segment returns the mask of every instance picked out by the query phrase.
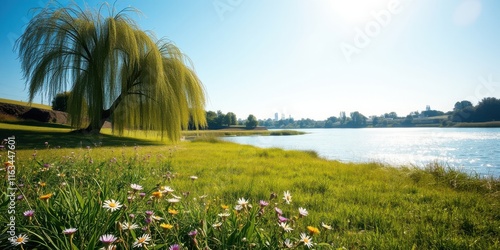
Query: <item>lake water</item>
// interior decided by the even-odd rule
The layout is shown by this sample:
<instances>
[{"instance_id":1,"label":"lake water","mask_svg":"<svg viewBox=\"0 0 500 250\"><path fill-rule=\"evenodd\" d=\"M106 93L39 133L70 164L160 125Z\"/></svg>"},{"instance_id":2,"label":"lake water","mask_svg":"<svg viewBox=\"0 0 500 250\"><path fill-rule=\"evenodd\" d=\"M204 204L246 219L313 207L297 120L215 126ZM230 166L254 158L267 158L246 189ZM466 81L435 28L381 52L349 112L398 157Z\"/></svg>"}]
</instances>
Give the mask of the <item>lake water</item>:
<instances>
[{"instance_id":1,"label":"lake water","mask_svg":"<svg viewBox=\"0 0 500 250\"><path fill-rule=\"evenodd\" d=\"M273 147L298 150L315 150L321 157L344 162L364 162L375 161L397 166L412 164L421 167L428 163L435 161L448 166L459 169L467 173L477 173L483 176L489 176L500 177L500 128L365 128L361 129L297 129L308 134L293 136L257 136L225 137L224 140L243 144L247 144L265 148Z\"/></svg>"}]
</instances>

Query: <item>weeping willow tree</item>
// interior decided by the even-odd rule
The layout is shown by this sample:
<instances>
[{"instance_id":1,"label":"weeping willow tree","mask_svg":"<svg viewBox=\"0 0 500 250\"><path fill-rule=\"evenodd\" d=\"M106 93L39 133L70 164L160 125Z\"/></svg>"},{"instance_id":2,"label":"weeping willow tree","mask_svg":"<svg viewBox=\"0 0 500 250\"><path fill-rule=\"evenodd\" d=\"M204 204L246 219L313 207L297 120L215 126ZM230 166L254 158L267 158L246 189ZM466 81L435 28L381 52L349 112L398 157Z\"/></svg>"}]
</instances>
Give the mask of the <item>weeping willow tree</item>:
<instances>
[{"instance_id":1,"label":"weeping willow tree","mask_svg":"<svg viewBox=\"0 0 500 250\"><path fill-rule=\"evenodd\" d=\"M177 47L168 41L158 40L138 27L126 14L134 9L127 8L114 15L105 4L97 11L80 8L74 4L68 7L52 6L40 10L28 24L25 31L16 44L21 62L23 73L29 88L30 103L37 94L46 95L50 99L58 93L69 90L71 94L68 100L67 110L73 127L87 132L98 133L106 120L112 121L113 130L122 135L125 129L138 129L159 131L162 137L166 136L174 141L180 137L181 130L187 128L190 118L195 126L206 126L205 113L205 95L203 85L191 67L191 62ZM110 14L106 17L100 13L106 8Z\"/></svg>"}]
</instances>

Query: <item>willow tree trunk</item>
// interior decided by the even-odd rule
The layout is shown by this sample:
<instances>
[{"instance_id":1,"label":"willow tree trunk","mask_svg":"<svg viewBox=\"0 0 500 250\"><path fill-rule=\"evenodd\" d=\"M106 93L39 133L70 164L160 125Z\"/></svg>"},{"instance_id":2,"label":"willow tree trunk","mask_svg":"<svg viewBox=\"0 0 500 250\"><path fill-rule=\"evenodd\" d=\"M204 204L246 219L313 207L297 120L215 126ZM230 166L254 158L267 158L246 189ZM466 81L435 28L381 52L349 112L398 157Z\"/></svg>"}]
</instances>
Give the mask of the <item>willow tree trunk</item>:
<instances>
[{"instance_id":1,"label":"willow tree trunk","mask_svg":"<svg viewBox=\"0 0 500 250\"><path fill-rule=\"evenodd\" d=\"M101 117L97 126L93 126L93 122L90 122L90 123L87 128L79 130L84 133L96 134L99 134L104 124L111 116L123 99L127 94L128 93L121 93L118 97L113 103L110 108L101 112Z\"/></svg>"},{"instance_id":2,"label":"willow tree trunk","mask_svg":"<svg viewBox=\"0 0 500 250\"><path fill-rule=\"evenodd\" d=\"M109 109L102 112L102 115L99 122L97 126L93 126L93 124L91 123L86 127L88 128L83 129L82 132L90 134L99 134L104 124L109 118L111 115L111 113Z\"/></svg>"}]
</instances>

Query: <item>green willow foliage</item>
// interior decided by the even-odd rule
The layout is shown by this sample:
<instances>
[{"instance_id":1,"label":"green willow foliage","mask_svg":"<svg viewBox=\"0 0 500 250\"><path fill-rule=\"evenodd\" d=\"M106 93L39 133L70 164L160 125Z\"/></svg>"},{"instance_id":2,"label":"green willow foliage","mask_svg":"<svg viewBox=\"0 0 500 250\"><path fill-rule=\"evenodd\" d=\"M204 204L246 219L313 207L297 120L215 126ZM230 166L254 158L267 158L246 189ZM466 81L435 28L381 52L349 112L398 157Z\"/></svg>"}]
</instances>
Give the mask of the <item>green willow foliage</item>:
<instances>
[{"instance_id":1,"label":"green willow foliage","mask_svg":"<svg viewBox=\"0 0 500 250\"><path fill-rule=\"evenodd\" d=\"M36 94L42 93L51 97L69 88L72 93L68 101L68 110L73 128L82 128L87 126L86 131L98 132L107 119L112 119L113 129L123 134L124 129L158 130L162 137L166 136L170 139L177 140L182 129L187 128L190 118L196 126L206 126L205 113L205 93L202 83L190 66L191 62L175 45L167 41L155 39L152 35L141 30L125 13L135 10L128 8L114 14L110 12L109 18L101 15L104 5L96 12L73 5L68 7L52 6L40 10L28 24L24 33L17 42L16 47L19 51L23 73L29 84L30 103Z\"/></svg>"}]
</instances>

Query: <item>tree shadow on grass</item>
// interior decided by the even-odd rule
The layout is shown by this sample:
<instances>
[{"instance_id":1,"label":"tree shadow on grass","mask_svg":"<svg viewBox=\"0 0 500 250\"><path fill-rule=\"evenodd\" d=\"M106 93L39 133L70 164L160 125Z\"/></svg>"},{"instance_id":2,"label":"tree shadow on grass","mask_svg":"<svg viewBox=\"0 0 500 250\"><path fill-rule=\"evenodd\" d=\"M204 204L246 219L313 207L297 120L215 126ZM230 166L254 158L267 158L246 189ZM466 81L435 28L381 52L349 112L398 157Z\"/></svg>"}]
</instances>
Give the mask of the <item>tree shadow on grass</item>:
<instances>
[{"instance_id":1,"label":"tree shadow on grass","mask_svg":"<svg viewBox=\"0 0 500 250\"><path fill-rule=\"evenodd\" d=\"M67 125L54 123L45 123L37 121L31 120L21 120L19 121L0 121L3 123L15 125L30 126L42 127L59 128L71 128Z\"/></svg>"},{"instance_id":2,"label":"tree shadow on grass","mask_svg":"<svg viewBox=\"0 0 500 250\"><path fill-rule=\"evenodd\" d=\"M126 146L165 145L165 142L132 138L104 134L92 135L85 135L85 134L63 131L43 131L19 129L6 129L0 128L0 140L6 139L8 137L15 136L16 145L16 149L40 149L49 147L53 148L57 147L64 148L84 148L88 146L93 147L101 146L103 147Z\"/></svg>"}]
</instances>

